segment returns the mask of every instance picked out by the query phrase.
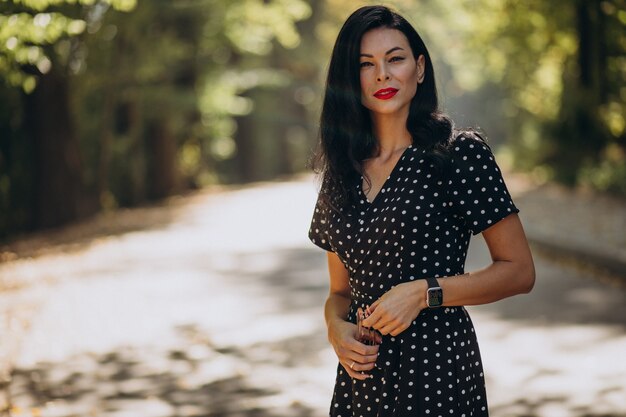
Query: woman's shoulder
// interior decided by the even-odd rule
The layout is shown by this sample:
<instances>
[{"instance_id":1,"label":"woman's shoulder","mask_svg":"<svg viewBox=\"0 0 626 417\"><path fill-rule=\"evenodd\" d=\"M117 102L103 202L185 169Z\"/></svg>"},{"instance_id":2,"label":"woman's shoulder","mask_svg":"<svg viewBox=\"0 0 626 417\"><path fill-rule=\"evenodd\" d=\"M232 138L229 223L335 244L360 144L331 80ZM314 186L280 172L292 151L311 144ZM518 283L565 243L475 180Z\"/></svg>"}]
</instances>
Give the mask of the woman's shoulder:
<instances>
[{"instance_id":1,"label":"woman's shoulder","mask_svg":"<svg viewBox=\"0 0 626 417\"><path fill-rule=\"evenodd\" d=\"M481 159L481 155L491 155L492 153L491 149L481 133L471 128L466 128L464 129L456 129L454 130L449 143L448 149L453 160L459 157L465 159L470 155L474 155Z\"/></svg>"}]
</instances>

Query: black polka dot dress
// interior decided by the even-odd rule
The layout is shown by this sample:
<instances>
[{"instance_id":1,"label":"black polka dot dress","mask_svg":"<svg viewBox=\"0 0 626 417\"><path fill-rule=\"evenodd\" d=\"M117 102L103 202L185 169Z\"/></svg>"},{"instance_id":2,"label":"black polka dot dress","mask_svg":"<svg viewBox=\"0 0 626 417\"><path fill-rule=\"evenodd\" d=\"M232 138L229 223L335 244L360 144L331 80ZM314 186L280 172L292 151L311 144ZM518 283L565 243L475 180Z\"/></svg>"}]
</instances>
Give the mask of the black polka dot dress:
<instances>
[{"instance_id":1,"label":"black polka dot dress","mask_svg":"<svg viewBox=\"0 0 626 417\"><path fill-rule=\"evenodd\" d=\"M348 270L352 302L347 320L356 323L356 309L370 304L395 285L429 276L442 277L463 274L470 235L479 233L510 214L519 212L512 201L490 149L479 138L466 134L455 138L451 146L451 163L443 177L435 175L422 150L412 146L405 150L375 199L370 204L362 191L361 184L355 184L361 196L358 206L343 218L336 213L323 209L318 199L308 236L314 244L326 250L335 252ZM422 310L408 329L395 337L384 335L372 378L363 381L353 380L339 363L330 413L333 417L443 416L466 417L488 416L482 364L474 327L463 305Z\"/></svg>"}]
</instances>

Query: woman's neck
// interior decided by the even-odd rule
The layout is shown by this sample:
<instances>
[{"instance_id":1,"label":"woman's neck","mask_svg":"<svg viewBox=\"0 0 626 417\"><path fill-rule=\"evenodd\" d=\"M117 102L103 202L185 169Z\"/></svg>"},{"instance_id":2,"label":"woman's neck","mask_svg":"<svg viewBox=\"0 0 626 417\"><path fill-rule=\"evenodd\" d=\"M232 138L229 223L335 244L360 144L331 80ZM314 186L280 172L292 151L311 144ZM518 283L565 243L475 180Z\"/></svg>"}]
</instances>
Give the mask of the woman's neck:
<instances>
[{"instance_id":1,"label":"woman's neck","mask_svg":"<svg viewBox=\"0 0 626 417\"><path fill-rule=\"evenodd\" d=\"M407 115L397 114L372 114L372 122L374 133L378 143L376 154L375 156L381 156L384 158L390 156L396 152L404 149L412 144L412 136L406 127Z\"/></svg>"}]
</instances>

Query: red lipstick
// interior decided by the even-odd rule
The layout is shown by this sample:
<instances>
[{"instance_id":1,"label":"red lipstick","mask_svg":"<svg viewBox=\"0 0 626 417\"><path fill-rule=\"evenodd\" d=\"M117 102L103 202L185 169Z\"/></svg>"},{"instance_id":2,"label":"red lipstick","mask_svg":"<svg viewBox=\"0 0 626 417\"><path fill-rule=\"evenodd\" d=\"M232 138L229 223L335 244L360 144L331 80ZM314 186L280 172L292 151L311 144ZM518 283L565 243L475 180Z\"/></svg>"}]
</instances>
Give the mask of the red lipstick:
<instances>
[{"instance_id":1,"label":"red lipstick","mask_svg":"<svg viewBox=\"0 0 626 417\"><path fill-rule=\"evenodd\" d=\"M395 96L398 91L398 89L392 88L386 88L384 89L379 90L373 95L377 98L382 100L386 100L390 99Z\"/></svg>"}]
</instances>

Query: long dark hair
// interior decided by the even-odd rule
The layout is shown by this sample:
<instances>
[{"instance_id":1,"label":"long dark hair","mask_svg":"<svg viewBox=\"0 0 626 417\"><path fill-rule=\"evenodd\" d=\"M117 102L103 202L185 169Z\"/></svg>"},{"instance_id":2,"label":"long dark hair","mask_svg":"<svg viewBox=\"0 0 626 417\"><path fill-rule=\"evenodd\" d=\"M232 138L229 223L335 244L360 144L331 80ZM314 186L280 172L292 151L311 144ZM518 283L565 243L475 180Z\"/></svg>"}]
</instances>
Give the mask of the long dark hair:
<instances>
[{"instance_id":1,"label":"long dark hair","mask_svg":"<svg viewBox=\"0 0 626 417\"><path fill-rule=\"evenodd\" d=\"M407 128L412 137L413 145L424 148L436 169L442 170L447 158L446 146L450 139L453 126L452 121L439 110L433 67L427 48L416 30L400 15L384 6L367 6L358 9L350 15L339 32L330 61L320 123L320 146L313 158L313 169L323 178L320 193L323 203L329 208L340 211L345 208L350 209L358 200L358 185L362 174L370 182L363 170L363 160L371 157L376 150L377 142L373 132L369 111L361 104L361 94L359 61L361 40L364 34L373 29L382 27L399 30L407 37L415 60L422 54L425 58L425 76L410 104Z\"/></svg>"}]
</instances>

